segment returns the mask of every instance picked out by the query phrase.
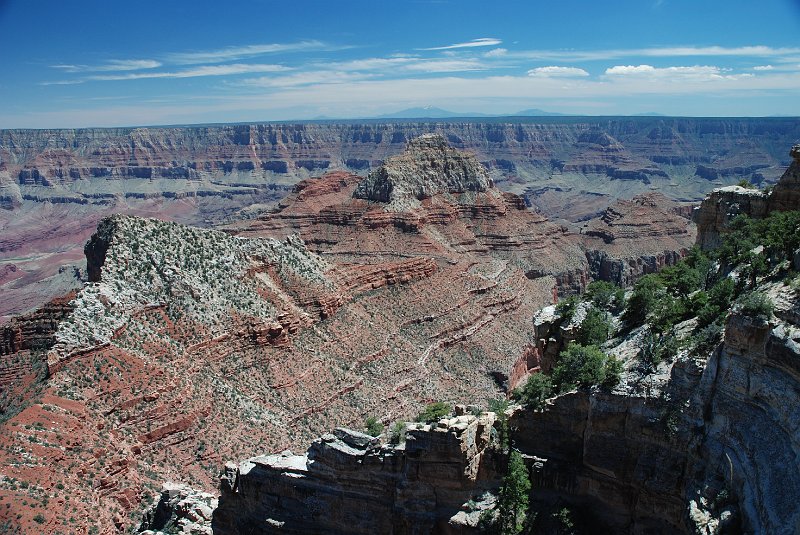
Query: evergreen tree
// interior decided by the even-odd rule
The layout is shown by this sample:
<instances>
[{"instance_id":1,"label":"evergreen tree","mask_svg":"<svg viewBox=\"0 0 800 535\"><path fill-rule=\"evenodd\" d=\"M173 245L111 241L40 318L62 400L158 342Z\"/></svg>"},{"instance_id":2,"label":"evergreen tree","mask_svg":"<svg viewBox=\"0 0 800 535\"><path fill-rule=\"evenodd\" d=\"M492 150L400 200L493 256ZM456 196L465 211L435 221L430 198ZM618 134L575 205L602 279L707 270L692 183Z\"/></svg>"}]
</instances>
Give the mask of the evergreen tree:
<instances>
[{"instance_id":1,"label":"evergreen tree","mask_svg":"<svg viewBox=\"0 0 800 535\"><path fill-rule=\"evenodd\" d=\"M504 478L498 502L498 512L499 534L504 535L516 535L521 531L526 517L529 503L529 494L531 487L529 475L521 454L516 450L512 450L509 457L507 473Z\"/></svg>"}]
</instances>

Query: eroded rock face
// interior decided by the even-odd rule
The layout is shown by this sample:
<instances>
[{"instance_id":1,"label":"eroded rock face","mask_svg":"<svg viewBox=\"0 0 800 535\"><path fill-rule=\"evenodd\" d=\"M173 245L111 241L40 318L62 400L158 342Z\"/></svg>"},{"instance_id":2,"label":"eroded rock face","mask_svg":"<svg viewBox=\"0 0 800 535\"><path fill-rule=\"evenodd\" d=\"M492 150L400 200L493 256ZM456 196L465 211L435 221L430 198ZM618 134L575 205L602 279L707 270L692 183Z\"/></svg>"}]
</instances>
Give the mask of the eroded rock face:
<instances>
[{"instance_id":1,"label":"eroded rock face","mask_svg":"<svg viewBox=\"0 0 800 535\"><path fill-rule=\"evenodd\" d=\"M406 151L390 158L358 185L353 193L353 197L389 204L390 208L402 211L419 204L418 201L440 194L448 193L483 192L490 188L492 183L487 171L474 156L466 154L451 147L442 135L435 134L426 134L409 142Z\"/></svg>"},{"instance_id":2,"label":"eroded rock face","mask_svg":"<svg viewBox=\"0 0 800 535\"><path fill-rule=\"evenodd\" d=\"M789 153L792 158L792 162L772 191L770 195L769 204L770 210L785 211L800 209L800 145L794 145Z\"/></svg>"},{"instance_id":3,"label":"eroded rock face","mask_svg":"<svg viewBox=\"0 0 800 535\"><path fill-rule=\"evenodd\" d=\"M762 191L735 186L715 189L694 212L693 219L697 226L697 245L706 250L714 248L721 244L721 235L732 219L741 214L754 218L763 218L769 212L769 196Z\"/></svg>"},{"instance_id":4,"label":"eroded rock face","mask_svg":"<svg viewBox=\"0 0 800 535\"><path fill-rule=\"evenodd\" d=\"M498 484L495 461L490 445L494 414L488 413L478 417L463 414L431 425L413 424L405 431L404 443L396 446L388 445L368 435L341 428L314 441L305 455L294 455L290 452L253 458L237 465L229 464L222 478L220 504L214 515L214 534L260 533L389 534L424 533L476 533L477 515L467 503Z\"/></svg>"},{"instance_id":5,"label":"eroded rock face","mask_svg":"<svg viewBox=\"0 0 800 535\"><path fill-rule=\"evenodd\" d=\"M101 502L99 525L124 524L128 513L138 506L145 485L182 475L186 483L209 492L214 487L215 469L223 459L240 459L259 451L303 447L314 437L337 425L359 426L369 414L388 422L414 414L433 398L452 401L494 398L501 394L497 379L517 363L526 366L535 343L529 325L534 312L565 294L581 291L591 279L581 236L527 209L521 197L486 185L485 191L433 193L406 211L387 210L387 204L352 197L361 176L339 171L300 183L275 212L229 226L222 232L124 216L105 220L87 249L94 279L76 296L74 313L60 324L47 360L51 373L41 397L4 425L16 431L0 434L0 453L29 447L40 464L15 465L9 475L48 488L61 480L84 514ZM95 456L80 456L86 445L106 461L102 470L94 468ZM102 493L96 501L91 487L81 483L92 472ZM26 430L25 426L42 420L57 422L45 430ZM57 524L66 512L52 507L44 512ZM0 488L17 503L21 501L9 488Z\"/></svg>"},{"instance_id":6,"label":"eroded rock face","mask_svg":"<svg viewBox=\"0 0 800 535\"><path fill-rule=\"evenodd\" d=\"M800 496L798 408L797 387L800 382L800 298L779 283L765 289L776 299L776 316L768 322L734 314L728 317L723 343L708 356L683 352L666 365L666 372L649 377L627 373L614 392L576 391L551 399L545 411L515 408L509 423L512 443L525 457L532 481L531 508L544 514L566 507L587 519L598 533L792 533L800 526L800 513L793 505ZM485 444L487 417L460 416L429 427L409 429L405 447L385 446L367 435L340 429L315 441L306 455L281 454L254 458L237 465L229 465L223 478L220 505L214 517L215 533L470 533L469 508L487 489L496 493L499 480ZM539 333L557 343L552 315L545 311L537 324Z\"/></svg>"},{"instance_id":7,"label":"eroded rock face","mask_svg":"<svg viewBox=\"0 0 800 535\"><path fill-rule=\"evenodd\" d=\"M698 228L697 244L705 250L718 246L721 242L721 234L732 219L741 214L757 219L765 217L770 211L787 211L800 209L800 145L794 145L790 152L792 162L769 194L757 190L733 186L715 189L695 211L693 218Z\"/></svg>"},{"instance_id":8,"label":"eroded rock face","mask_svg":"<svg viewBox=\"0 0 800 535\"><path fill-rule=\"evenodd\" d=\"M215 495L195 490L185 485L167 482L163 485L159 498L144 515L144 520L139 528L139 533L143 535L159 535L171 533L189 533L193 535L213 535L211 523L213 513L219 501Z\"/></svg>"},{"instance_id":9,"label":"eroded rock face","mask_svg":"<svg viewBox=\"0 0 800 535\"><path fill-rule=\"evenodd\" d=\"M623 287L631 285L642 275L654 273L667 266L676 264L695 242L695 230L681 214L683 207L658 193L651 193L636 196L630 200L619 200L610 206L597 218L591 219L582 227L587 258L593 278L612 282Z\"/></svg>"}]
</instances>

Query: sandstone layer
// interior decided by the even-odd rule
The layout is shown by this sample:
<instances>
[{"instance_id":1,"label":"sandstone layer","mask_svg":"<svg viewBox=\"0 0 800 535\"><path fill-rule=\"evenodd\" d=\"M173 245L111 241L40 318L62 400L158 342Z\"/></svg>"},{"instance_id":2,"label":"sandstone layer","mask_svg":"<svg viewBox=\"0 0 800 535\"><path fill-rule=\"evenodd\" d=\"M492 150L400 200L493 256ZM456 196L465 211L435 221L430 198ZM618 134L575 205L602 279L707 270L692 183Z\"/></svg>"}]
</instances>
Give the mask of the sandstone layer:
<instances>
[{"instance_id":1,"label":"sandstone layer","mask_svg":"<svg viewBox=\"0 0 800 535\"><path fill-rule=\"evenodd\" d=\"M657 189L673 199L689 202L700 200L709 189L745 179L760 186L774 181L788 162L781 148L800 140L800 127L795 119L575 118L564 117L466 121L367 121L360 123L261 124L182 127L58 130L0 130L0 320L29 311L83 284L75 269L83 270L82 246L103 217L117 212L210 227L236 213L250 218L288 193L296 182L334 169L363 174L375 172L386 159L403 151L407 141L428 133L442 134L454 148L472 151L500 189L521 195L526 203L549 217L577 221L596 216L616 200Z\"/></svg>"},{"instance_id":2,"label":"sandstone layer","mask_svg":"<svg viewBox=\"0 0 800 535\"><path fill-rule=\"evenodd\" d=\"M697 241L700 248L709 249L718 246L721 242L721 237L730 221L740 214L757 219L763 218L771 211L797 210L800 205L800 145L794 145L789 153L793 160L773 189L768 192L737 186L714 189L695 212L693 218L697 225L698 236Z\"/></svg>"},{"instance_id":3,"label":"sandstone layer","mask_svg":"<svg viewBox=\"0 0 800 535\"><path fill-rule=\"evenodd\" d=\"M101 527L130 525L129 518L164 480L179 480L208 493L215 488L216 470L227 459L245 458L256 452L298 448L335 426L360 427L369 415L387 423L416 414L426 402L492 399L500 394L516 361L526 359L536 342L529 323L535 311L564 295L583 291L591 276L584 237L526 208L523 198L496 188L474 155L456 152L439 135L408 144L408 153L387 160L378 175L392 178L392 192L411 192L402 202L362 199L355 193L364 177L339 170L302 182L271 212L215 230L121 215L104 218L85 246L87 282L68 305L72 308L37 355L46 360L47 377L36 377L29 397L9 410L1 439L13 482L0 487L0 496L13 501L22 516L17 524L30 528L41 508L46 528L54 528L73 518L89 518ZM680 221L648 207L652 246L661 251L692 235L670 233ZM42 508L43 499L70 499L70 509ZM18 343L2 360L10 362L26 349ZM458 511L448 500L446 523ZM65 492L48 495L46 489L61 484ZM624 220L634 225L637 207ZM610 245L594 238L598 250Z\"/></svg>"},{"instance_id":4,"label":"sandstone layer","mask_svg":"<svg viewBox=\"0 0 800 535\"><path fill-rule=\"evenodd\" d=\"M595 533L793 533L800 527L800 515L794 505L800 493L796 391L800 380L800 296L783 283L769 283L761 287L776 303L775 315L769 322L734 313L727 317L723 342L710 353L680 351L647 377L637 372L636 351L630 352L630 340L617 340L612 350L625 360L624 381L611 392L575 391L551 399L544 410L516 408L510 414L511 444L523 454L532 481L531 508L545 518L566 507ZM280 454L258 457L227 467L221 481L221 497L212 521L214 533L443 533L475 533L480 512L494 503L485 492L498 493L502 455L479 445L487 434L468 431L488 417L463 416L440 421L436 426L411 426L405 446L392 446L371 437L340 430L315 441L305 455ZM536 333L550 337L559 326L557 317L541 324Z\"/></svg>"}]
</instances>

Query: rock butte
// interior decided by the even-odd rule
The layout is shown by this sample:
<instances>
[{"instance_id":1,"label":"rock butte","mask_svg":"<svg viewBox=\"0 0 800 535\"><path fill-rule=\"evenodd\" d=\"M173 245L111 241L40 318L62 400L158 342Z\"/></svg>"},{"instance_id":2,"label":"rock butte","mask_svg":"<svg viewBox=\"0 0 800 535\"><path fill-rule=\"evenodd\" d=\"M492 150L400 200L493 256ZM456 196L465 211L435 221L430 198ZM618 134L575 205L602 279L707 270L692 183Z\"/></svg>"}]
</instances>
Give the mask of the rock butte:
<instances>
[{"instance_id":1,"label":"rock butte","mask_svg":"<svg viewBox=\"0 0 800 535\"><path fill-rule=\"evenodd\" d=\"M369 187L359 190L360 177L340 172L300 184L277 211L219 232L121 216L104 220L86 248L90 283L77 294L18 321L3 330L4 403L28 399L2 427L4 465L10 467L0 493L16 503L61 485L65 493L50 497L63 507L68 497L73 513L121 528L146 492L145 485L174 477L211 490L214 464L248 451L294 447L336 424L358 425L370 413L388 421L434 398L479 399L498 392L493 379L516 368L546 367L551 335L544 324L528 325L533 312L557 296L580 290L592 274L626 282L682 254L671 245L687 245L693 234L682 226L681 208L660 211L660 200L646 196L618 202L576 234L524 209L521 198L495 189L473 157L449 152L442 138L426 137L367 177ZM796 465L796 386L797 302L784 285L766 288L776 301L776 321L764 325L733 314L728 319L724 344L710 356L679 358L657 382L608 394L577 393L559 397L545 413L515 412L511 418L517 441L535 470L536 501L590 507L610 529L676 531L725 525L733 510L712 505L725 488L734 490L745 527L757 532L789 532L800 522L793 504L800 493L797 471L774 470L774 464ZM493 416L460 416L432 427L409 430L405 448L378 447L357 433L340 430L317 441L306 456L282 455L256 459L227 469L216 521L220 531L242 529L256 518L273 520L259 529L291 532L297 519L288 503L276 508L241 489L263 489L267 496L281 497L297 488L295 478L308 487L302 498L321 505L326 488L349 489L355 499L335 502L337 515L295 529L351 530L367 496L397 514L397 533L418 526L465 532L474 527L474 508L464 509L465 498L497 481L484 438ZM705 202L696 214L701 244L712 243L735 206L754 215L796 207L797 148L792 165L770 195L754 196L746 190L722 190L722 202ZM660 422L676 401L682 404L672 433L664 433ZM381 489L363 493L363 474L372 464ZM61 508L42 509L45 527L59 524ZM22 509L19 525L33 528L33 507ZM199 522L209 521L206 509L193 505L189 509ZM427 174L433 162L456 162L439 167L454 173ZM169 499L191 500L190 492L166 490ZM354 327L370 324L369 337L354 338ZM634 241L636 235L649 237L650 251ZM43 367L51 374L43 384L35 376Z\"/></svg>"},{"instance_id":2,"label":"rock butte","mask_svg":"<svg viewBox=\"0 0 800 535\"><path fill-rule=\"evenodd\" d=\"M496 397L503 386L522 379L536 355L530 320L535 311L562 295L582 290L594 273L590 260L601 253L610 276L630 280L678 257L694 238L688 220L640 200L613 208L615 216L591 223L595 229L607 228L605 238L576 233L526 208L522 197L496 189L474 156L451 149L440 136L410 143L407 153L390 159L371 176L391 176L393 192L407 192L387 203L354 196L362 177L341 170L300 182L275 211L216 231L121 215L104 219L86 246L88 283L75 295L16 320L3 329L3 407L8 413L0 439L5 475L28 485L0 484L0 497L14 503L22 528L37 528L31 518L43 513L46 528L74 518L91 519L106 527L130 525L129 515L166 480L177 480L210 493L217 487L217 470L226 460L245 458L256 452L302 447L314 437L340 425L359 426L369 414L388 421L416 413L422 405L436 399L469 400ZM633 223L648 237L648 244L629 249L625 231ZM36 508L32 496L70 507ZM639 209L650 220L634 223Z\"/></svg>"},{"instance_id":3,"label":"rock butte","mask_svg":"<svg viewBox=\"0 0 800 535\"><path fill-rule=\"evenodd\" d=\"M800 123L790 118L729 119L624 117L611 118L562 117L489 120L409 121L349 123L267 124L178 127L59 130L0 130L0 321L32 310L82 284L84 266L82 247L103 217L115 213L152 217L198 226L211 226L244 209L240 215L253 216L287 194L298 181L333 169L365 174L375 170L389 157L401 153L407 141L428 133L440 133L454 148L470 150L486 168L499 189L517 194L547 217L579 222L598 214L617 199L657 190L680 202L699 202L710 188L746 180L760 184L776 180L788 162L782 148L800 139Z\"/></svg>"},{"instance_id":4,"label":"rock butte","mask_svg":"<svg viewBox=\"0 0 800 535\"><path fill-rule=\"evenodd\" d=\"M551 399L545 411L516 408L509 414L512 443L524 455L533 480L532 509L557 510L566 506L590 516L594 531L606 533L791 533L800 527L800 510L795 506L800 493L800 472L797 468L800 366L800 298L784 282L767 281L761 288L775 303L774 317L768 321L733 313L727 316L723 342L707 355L683 352L648 379L629 372L635 364L629 357L622 383L611 392L577 391ZM217 533L476 533L485 490L499 487L498 461L486 444L486 429L496 415L465 416L465 407L459 406L455 418L446 418L431 426L413 425L406 433L406 444L389 445L343 428L314 441L305 455L265 455L227 466L221 480L221 497L211 521L199 526ZM534 319L536 365L547 370L567 335L548 306ZM731 189L713 193L697 212L698 221L718 221L718 210L727 210L738 201L747 208L754 195L747 190ZM778 210L799 208L794 192L800 167L797 146L791 152L796 159L773 192L765 197L766 205ZM723 228L701 229L700 240ZM194 525L190 519L177 519L179 525ZM622 346L612 349L624 356Z\"/></svg>"}]
</instances>

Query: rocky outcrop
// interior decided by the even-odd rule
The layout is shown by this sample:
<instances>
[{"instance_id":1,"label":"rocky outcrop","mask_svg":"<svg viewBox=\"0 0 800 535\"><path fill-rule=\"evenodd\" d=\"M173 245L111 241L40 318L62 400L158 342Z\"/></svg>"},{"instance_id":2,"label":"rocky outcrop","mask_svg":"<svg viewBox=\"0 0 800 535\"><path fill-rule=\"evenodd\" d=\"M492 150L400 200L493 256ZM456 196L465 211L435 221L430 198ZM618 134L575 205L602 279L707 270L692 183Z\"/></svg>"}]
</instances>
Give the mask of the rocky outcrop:
<instances>
[{"instance_id":1,"label":"rocky outcrop","mask_svg":"<svg viewBox=\"0 0 800 535\"><path fill-rule=\"evenodd\" d=\"M769 197L769 210L783 211L796 210L800 209L800 145L794 145L789 153L792 158L792 162L773 189Z\"/></svg>"},{"instance_id":2,"label":"rocky outcrop","mask_svg":"<svg viewBox=\"0 0 800 535\"><path fill-rule=\"evenodd\" d=\"M697 226L697 245L706 250L714 248L721 244L721 235L732 219L741 214L754 218L763 218L768 213L769 195L759 190L735 186L714 189L694 212L693 219Z\"/></svg>"},{"instance_id":3,"label":"rocky outcrop","mask_svg":"<svg viewBox=\"0 0 800 535\"><path fill-rule=\"evenodd\" d=\"M721 244L721 235L731 220L741 214L757 219L763 218L771 211L787 211L800 209L800 145L794 145L789 153L793 160L773 189L768 193L759 190L734 186L715 189L695 211L693 218L698 227L697 244L704 249L711 249Z\"/></svg>"},{"instance_id":4,"label":"rocky outcrop","mask_svg":"<svg viewBox=\"0 0 800 535\"><path fill-rule=\"evenodd\" d=\"M218 498L214 495L193 489L185 485L167 482L163 485L158 499L144 515L144 519L139 529L139 533L143 535L162 535L172 533L189 533L193 535L213 535L211 523L213 512L218 504Z\"/></svg>"},{"instance_id":5,"label":"rocky outcrop","mask_svg":"<svg viewBox=\"0 0 800 535\"><path fill-rule=\"evenodd\" d=\"M437 194L475 192L483 192L491 187L491 181L486 170L474 156L466 154L451 147L442 135L435 134L426 134L409 142L406 151L399 155L390 158L380 167L359 184L353 192L353 197L384 203L401 210L416 205L415 201L419 201Z\"/></svg>"},{"instance_id":6,"label":"rocky outcrop","mask_svg":"<svg viewBox=\"0 0 800 535\"><path fill-rule=\"evenodd\" d=\"M219 508L214 512L214 534L259 533L382 534L439 533L475 533L480 512L476 503L485 490L496 487L498 483L494 454L490 447L495 414L489 413L478 417L464 413L463 405L457 415L430 425L409 424L399 445L387 444L368 435L341 428L314 441L305 455L294 455L290 452L253 458L236 465L228 464L222 479Z\"/></svg>"},{"instance_id":7,"label":"rocky outcrop","mask_svg":"<svg viewBox=\"0 0 800 535\"><path fill-rule=\"evenodd\" d=\"M612 282L623 287L631 286L642 275L656 272L666 266L673 265L685 254L695 241L694 230L681 215L681 206L658 193L638 195L630 200L618 200L601 213L599 217L590 220L581 228L586 249L586 255L592 278Z\"/></svg>"},{"instance_id":8,"label":"rocky outcrop","mask_svg":"<svg viewBox=\"0 0 800 535\"><path fill-rule=\"evenodd\" d=\"M635 372L635 355L627 357L622 383L611 392L579 390L550 399L545 410L515 408L510 417L511 443L524 455L531 479L531 509L545 519L566 507L593 531L613 533L791 533L800 526L800 517L794 504L800 495L797 456L799 448L797 386L800 382L800 329L800 299L779 282L763 288L776 302L775 316L769 322L734 313L728 317L722 344L709 354L681 351L655 375L643 376ZM471 427L490 424L484 417L461 416L431 427L411 427L404 447L387 446L363 434L340 430L315 441L306 455L279 454L254 458L225 469L219 508L214 516L215 533L253 532L258 533L468 533L470 512L486 508L484 491L497 492L498 477L488 449L477 445L490 436ZM571 334L546 308L535 325L543 343L540 354L530 359L543 369L551 355ZM478 462L468 460L476 452L484 451ZM625 356L624 343L613 351Z\"/></svg>"}]
</instances>

